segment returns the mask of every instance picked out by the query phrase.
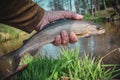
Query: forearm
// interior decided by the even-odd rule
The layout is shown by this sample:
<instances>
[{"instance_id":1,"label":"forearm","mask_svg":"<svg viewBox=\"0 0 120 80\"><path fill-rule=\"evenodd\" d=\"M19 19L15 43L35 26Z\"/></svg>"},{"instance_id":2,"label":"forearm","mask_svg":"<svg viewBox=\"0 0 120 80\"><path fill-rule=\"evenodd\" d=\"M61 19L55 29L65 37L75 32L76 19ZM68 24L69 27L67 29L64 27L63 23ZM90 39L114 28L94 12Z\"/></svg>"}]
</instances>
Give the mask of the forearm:
<instances>
[{"instance_id":1,"label":"forearm","mask_svg":"<svg viewBox=\"0 0 120 80\"><path fill-rule=\"evenodd\" d=\"M0 11L1 9L0 16L0 22L6 24L20 29L24 31L29 32L29 33L33 31L40 21L44 14L44 10L35 3L31 1L27 0L18 0L20 1L15 0L9 1L11 0L6 0L4 1L0 1Z\"/></svg>"}]
</instances>

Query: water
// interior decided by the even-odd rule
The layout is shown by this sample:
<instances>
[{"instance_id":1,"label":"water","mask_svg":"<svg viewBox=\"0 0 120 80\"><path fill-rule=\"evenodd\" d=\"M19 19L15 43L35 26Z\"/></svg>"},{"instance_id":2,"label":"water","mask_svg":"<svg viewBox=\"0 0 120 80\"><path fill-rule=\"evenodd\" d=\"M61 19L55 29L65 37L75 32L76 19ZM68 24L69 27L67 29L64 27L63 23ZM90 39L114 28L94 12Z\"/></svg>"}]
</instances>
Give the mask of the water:
<instances>
[{"instance_id":1,"label":"water","mask_svg":"<svg viewBox=\"0 0 120 80\"><path fill-rule=\"evenodd\" d=\"M88 38L81 38L77 40L79 41L74 44L70 44L66 47L72 49L70 48L76 49L79 45L80 47L81 54L83 54L85 50L86 53L95 55L97 57L106 55L108 53L113 50L117 48L120 48L120 22L118 21L114 22L107 23L107 22L101 25L106 29L106 33L98 36L92 36ZM0 43L0 53L1 53L0 55L4 54L2 53L7 53L15 49L16 49L22 45L22 40L25 39L25 38L21 39L18 39L2 43ZM60 52L60 48L59 46L55 46L51 44L49 44L44 46L39 50L39 52L38 53L43 56L46 55L49 57L56 58L61 54L57 53ZM106 60L105 58L105 63L115 63L120 64L120 51L117 52L117 53L109 55L109 57L107 56ZM0 72L2 72L4 74L8 74L11 69L9 64L8 61L3 61L1 62L0 63ZM40 53L41 51L42 53L42 54Z\"/></svg>"},{"instance_id":2,"label":"water","mask_svg":"<svg viewBox=\"0 0 120 80\"><path fill-rule=\"evenodd\" d=\"M97 53L101 54L105 54L112 50L116 48L119 48L120 46L120 22L118 21L119 22L104 23L103 25L106 30L106 33L102 35L97 36L93 36L87 39L80 39L82 50L84 49L84 50L89 52L92 53L97 54Z\"/></svg>"}]
</instances>

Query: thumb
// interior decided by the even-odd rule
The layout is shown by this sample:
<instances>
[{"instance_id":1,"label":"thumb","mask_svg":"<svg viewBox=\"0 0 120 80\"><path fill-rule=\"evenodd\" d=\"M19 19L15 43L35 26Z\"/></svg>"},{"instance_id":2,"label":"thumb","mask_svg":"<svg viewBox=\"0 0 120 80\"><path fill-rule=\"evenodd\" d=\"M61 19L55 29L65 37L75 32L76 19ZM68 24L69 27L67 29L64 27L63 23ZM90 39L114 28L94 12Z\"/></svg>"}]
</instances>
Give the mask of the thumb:
<instances>
[{"instance_id":1,"label":"thumb","mask_svg":"<svg viewBox=\"0 0 120 80\"><path fill-rule=\"evenodd\" d=\"M78 14L74 12L66 11L48 11L47 13L46 11L43 17L39 23L36 27L37 32L38 31L42 29L44 25L45 26L46 24L50 24L49 23L62 18L69 18L79 20L83 18L83 16Z\"/></svg>"},{"instance_id":2,"label":"thumb","mask_svg":"<svg viewBox=\"0 0 120 80\"><path fill-rule=\"evenodd\" d=\"M60 16L61 19L61 17L65 18L69 18L79 20L83 18L83 16L74 12L68 11L58 11L58 12Z\"/></svg>"},{"instance_id":3,"label":"thumb","mask_svg":"<svg viewBox=\"0 0 120 80\"><path fill-rule=\"evenodd\" d=\"M65 18L77 19L78 20L83 18L83 16L74 12L68 11L49 11L47 15L49 22L51 22L58 19Z\"/></svg>"}]
</instances>

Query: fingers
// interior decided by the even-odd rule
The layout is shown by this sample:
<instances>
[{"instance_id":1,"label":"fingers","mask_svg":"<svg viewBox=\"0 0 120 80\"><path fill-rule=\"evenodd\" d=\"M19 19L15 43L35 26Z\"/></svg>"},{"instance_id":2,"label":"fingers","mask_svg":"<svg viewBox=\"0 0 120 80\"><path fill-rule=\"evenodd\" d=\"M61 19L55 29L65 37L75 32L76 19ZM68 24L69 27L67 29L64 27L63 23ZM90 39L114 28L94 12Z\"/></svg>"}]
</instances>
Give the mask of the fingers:
<instances>
[{"instance_id":1,"label":"fingers","mask_svg":"<svg viewBox=\"0 0 120 80\"><path fill-rule=\"evenodd\" d=\"M77 41L77 37L74 32L70 32L69 37L70 44L71 43L75 43Z\"/></svg>"},{"instance_id":2,"label":"fingers","mask_svg":"<svg viewBox=\"0 0 120 80\"><path fill-rule=\"evenodd\" d=\"M49 17L48 20L50 22L54 21L58 19L65 18L69 18L79 20L83 18L83 16L74 12L68 11L49 11L47 15ZM54 15L54 16L53 17L53 15Z\"/></svg>"},{"instance_id":3,"label":"fingers","mask_svg":"<svg viewBox=\"0 0 120 80\"><path fill-rule=\"evenodd\" d=\"M61 30L61 34L60 32L61 36L62 44L65 45L67 45L69 43L69 39L68 34L64 29L62 32Z\"/></svg>"},{"instance_id":4,"label":"fingers","mask_svg":"<svg viewBox=\"0 0 120 80\"><path fill-rule=\"evenodd\" d=\"M65 11L60 12L64 15L61 15L65 17L63 18L69 18L79 20L83 18L83 16L74 12L66 11Z\"/></svg>"},{"instance_id":5,"label":"fingers","mask_svg":"<svg viewBox=\"0 0 120 80\"><path fill-rule=\"evenodd\" d=\"M77 40L77 35L76 37L75 33L72 32L68 33L64 30L59 33L61 34L56 36L54 41L53 44L57 46L62 45L60 44L65 45L66 45L70 42L71 43L75 43Z\"/></svg>"},{"instance_id":6,"label":"fingers","mask_svg":"<svg viewBox=\"0 0 120 80\"><path fill-rule=\"evenodd\" d=\"M57 46L61 45L61 37L62 36L58 35L55 37L55 41L54 39L53 44Z\"/></svg>"}]
</instances>

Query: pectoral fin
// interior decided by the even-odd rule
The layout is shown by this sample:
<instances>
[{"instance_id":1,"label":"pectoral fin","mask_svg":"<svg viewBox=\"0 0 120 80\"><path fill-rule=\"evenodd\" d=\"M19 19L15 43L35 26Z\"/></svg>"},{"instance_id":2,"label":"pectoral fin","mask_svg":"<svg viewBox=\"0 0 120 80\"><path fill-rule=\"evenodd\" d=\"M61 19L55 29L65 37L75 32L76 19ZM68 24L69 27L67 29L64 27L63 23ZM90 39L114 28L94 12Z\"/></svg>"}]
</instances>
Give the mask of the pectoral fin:
<instances>
[{"instance_id":1,"label":"pectoral fin","mask_svg":"<svg viewBox=\"0 0 120 80\"><path fill-rule=\"evenodd\" d=\"M28 52L31 54L29 55L34 56L38 51L38 49L34 49Z\"/></svg>"}]
</instances>

